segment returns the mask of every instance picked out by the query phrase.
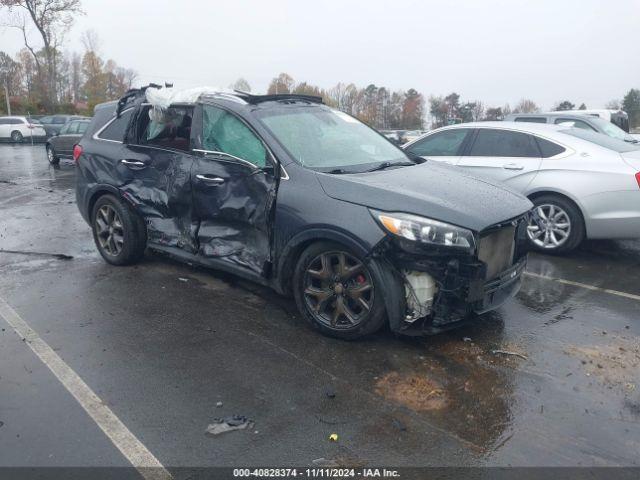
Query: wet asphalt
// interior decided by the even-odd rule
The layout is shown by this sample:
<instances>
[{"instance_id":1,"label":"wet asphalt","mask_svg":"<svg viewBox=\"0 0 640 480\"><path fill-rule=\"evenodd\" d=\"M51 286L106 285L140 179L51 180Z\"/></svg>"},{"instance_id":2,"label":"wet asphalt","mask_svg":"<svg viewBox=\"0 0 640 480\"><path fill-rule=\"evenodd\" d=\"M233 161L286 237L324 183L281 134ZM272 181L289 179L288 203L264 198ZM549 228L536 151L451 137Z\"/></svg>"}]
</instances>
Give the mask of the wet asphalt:
<instances>
[{"instance_id":1,"label":"wet asphalt","mask_svg":"<svg viewBox=\"0 0 640 480\"><path fill-rule=\"evenodd\" d=\"M358 342L344 342L317 335L299 318L292 300L234 277L178 263L150 252L138 266L117 268L104 263L94 247L91 232L78 213L74 196L74 164L63 159L59 167L48 166L43 146L0 145L0 250L68 254L71 261L40 255L0 252L0 295L85 382L164 466L305 466L321 456L342 465L445 466L639 466L640 454L640 241L591 241L567 257L531 255L522 290L516 299L465 328L432 337L416 339L399 338L386 331ZM11 327L0 317L0 466L126 466L126 459ZM204 429L215 417L242 414L254 420L253 428L207 437ZM567 284L550 278L561 279L614 292ZM331 433L338 433L338 442L328 441Z\"/></svg>"}]
</instances>

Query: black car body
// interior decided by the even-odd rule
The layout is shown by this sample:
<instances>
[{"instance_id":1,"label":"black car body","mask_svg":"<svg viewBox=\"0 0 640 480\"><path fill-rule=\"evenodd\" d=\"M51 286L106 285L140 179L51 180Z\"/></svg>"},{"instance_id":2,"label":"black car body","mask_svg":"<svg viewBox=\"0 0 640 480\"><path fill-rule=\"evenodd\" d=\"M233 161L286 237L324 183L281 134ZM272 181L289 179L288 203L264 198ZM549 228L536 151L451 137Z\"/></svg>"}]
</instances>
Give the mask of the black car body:
<instances>
[{"instance_id":1,"label":"black car body","mask_svg":"<svg viewBox=\"0 0 640 480\"><path fill-rule=\"evenodd\" d=\"M51 164L55 164L59 163L60 158L72 158L74 145L82 138L90 123L90 118L82 118L69 121L60 129L59 133L54 135L47 139L45 146L48 159Z\"/></svg>"},{"instance_id":2,"label":"black car body","mask_svg":"<svg viewBox=\"0 0 640 480\"><path fill-rule=\"evenodd\" d=\"M519 194L436 163L414 164L402 151L357 120L322 104L319 98L293 95L253 96L242 93L203 94L187 103L176 103L164 109L149 105L143 89L131 92L117 103L99 105L77 153L78 172L77 202L84 219L93 226L97 246L106 261L117 264L130 263L123 255L139 257L145 245L183 260L223 270L269 286L283 294L293 293L304 317L326 334L351 338L376 330L387 319L392 330L407 334L434 333L460 323L471 311L482 312L495 308L517 292L527 258L520 240L531 203ZM324 160L312 154L328 146L366 156L368 151L392 153L394 162L374 162L349 169L311 165ZM365 144L352 151L351 137L333 124L342 121L373 145ZM152 133L157 110L174 119L170 129L165 122L162 134ZM244 159L236 149L241 135L256 137L242 140ZM131 247L129 238L144 238ZM356 328L355 319L370 324ZM410 240L416 231L420 241ZM437 291L424 297L431 287Z\"/></svg>"}]
</instances>

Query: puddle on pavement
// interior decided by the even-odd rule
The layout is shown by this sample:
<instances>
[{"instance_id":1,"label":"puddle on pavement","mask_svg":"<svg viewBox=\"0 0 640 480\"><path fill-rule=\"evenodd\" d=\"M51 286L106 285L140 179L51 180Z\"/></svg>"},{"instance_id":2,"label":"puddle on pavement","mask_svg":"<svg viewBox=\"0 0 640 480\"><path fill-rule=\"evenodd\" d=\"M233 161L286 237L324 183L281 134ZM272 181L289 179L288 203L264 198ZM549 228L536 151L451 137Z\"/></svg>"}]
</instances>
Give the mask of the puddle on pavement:
<instances>
[{"instance_id":1,"label":"puddle on pavement","mask_svg":"<svg viewBox=\"0 0 640 480\"><path fill-rule=\"evenodd\" d=\"M401 368L379 375L375 382L374 391L388 401L422 415L477 447L479 451L485 450L498 441L503 435L511 420L511 405L515 402L513 380L516 368L526 360L516 356L495 354L491 351L497 349L527 355L523 348L506 342L497 344L487 342L485 337L479 342L462 340L462 336L452 334L441 337L434 337L425 341L426 351L420 357L420 364L411 368Z\"/></svg>"}]
</instances>

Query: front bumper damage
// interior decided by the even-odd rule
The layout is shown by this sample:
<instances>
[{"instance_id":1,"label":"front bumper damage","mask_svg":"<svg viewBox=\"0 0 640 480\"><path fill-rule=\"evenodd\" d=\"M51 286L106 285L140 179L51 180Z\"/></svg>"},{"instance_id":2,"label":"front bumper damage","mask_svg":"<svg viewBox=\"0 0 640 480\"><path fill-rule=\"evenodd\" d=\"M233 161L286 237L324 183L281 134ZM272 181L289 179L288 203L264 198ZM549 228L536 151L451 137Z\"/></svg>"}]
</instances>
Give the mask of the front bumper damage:
<instances>
[{"instance_id":1,"label":"front bumper damage","mask_svg":"<svg viewBox=\"0 0 640 480\"><path fill-rule=\"evenodd\" d=\"M473 254L455 254L445 247L418 246L413 242L388 237L376 250L374 256L384 261L393 273L394 281L400 288L389 288L385 293L390 326L393 331L406 335L425 335L434 334L460 326L473 319L473 314L481 314L498 308L519 291L527 259L525 232L526 220L525 216L485 230L479 235L478 250Z\"/></svg>"}]
</instances>

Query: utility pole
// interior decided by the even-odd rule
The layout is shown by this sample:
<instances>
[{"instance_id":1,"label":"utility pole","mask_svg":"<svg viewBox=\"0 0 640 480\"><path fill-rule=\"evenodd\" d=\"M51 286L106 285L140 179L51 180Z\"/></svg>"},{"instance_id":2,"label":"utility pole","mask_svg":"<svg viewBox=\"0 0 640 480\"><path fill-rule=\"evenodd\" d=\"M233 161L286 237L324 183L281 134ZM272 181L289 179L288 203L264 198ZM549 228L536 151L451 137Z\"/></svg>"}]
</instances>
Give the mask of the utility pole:
<instances>
[{"instance_id":1,"label":"utility pole","mask_svg":"<svg viewBox=\"0 0 640 480\"><path fill-rule=\"evenodd\" d=\"M5 80L4 85L5 98L7 110L7 115L10 116L11 116L11 109L9 96L9 92L6 78Z\"/></svg>"}]
</instances>

